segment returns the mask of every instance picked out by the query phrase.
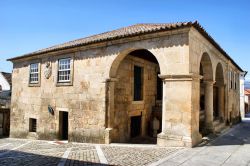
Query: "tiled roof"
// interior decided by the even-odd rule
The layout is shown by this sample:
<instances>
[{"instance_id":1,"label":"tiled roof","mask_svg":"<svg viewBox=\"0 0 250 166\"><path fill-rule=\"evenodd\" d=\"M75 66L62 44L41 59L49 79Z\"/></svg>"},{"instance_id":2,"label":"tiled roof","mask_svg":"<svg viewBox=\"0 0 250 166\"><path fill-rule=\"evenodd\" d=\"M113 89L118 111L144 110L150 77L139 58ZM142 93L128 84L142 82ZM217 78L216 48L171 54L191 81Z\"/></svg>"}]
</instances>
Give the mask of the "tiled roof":
<instances>
[{"instance_id":1,"label":"tiled roof","mask_svg":"<svg viewBox=\"0 0 250 166\"><path fill-rule=\"evenodd\" d=\"M20 59L27 57L33 56L50 52L81 46L102 42L123 38L135 36L157 32L166 31L183 28L188 27L193 27L195 28L206 38L223 54L235 65L239 68L239 70L243 71L230 57L215 41L204 29L197 21L193 22L186 22L172 23L150 24L137 24L130 26L111 31L95 35L88 37L75 40L43 49L30 53L19 56L14 58L8 59L10 61Z\"/></svg>"},{"instance_id":2,"label":"tiled roof","mask_svg":"<svg viewBox=\"0 0 250 166\"><path fill-rule=\"evenodd\" d=\"M245 89L245 95L250 95L250 89Z\"/></svg>"},{"instance_id":3,"label":"tiled roof","mask_svg":"<svg viewBox=\"0 0 250 166\"><path fill-rule=\"evenodd\" d=\"M12 85L12 74L11 73L1 72L2 74L10 85Z\"/></svg>"}]
</instances>

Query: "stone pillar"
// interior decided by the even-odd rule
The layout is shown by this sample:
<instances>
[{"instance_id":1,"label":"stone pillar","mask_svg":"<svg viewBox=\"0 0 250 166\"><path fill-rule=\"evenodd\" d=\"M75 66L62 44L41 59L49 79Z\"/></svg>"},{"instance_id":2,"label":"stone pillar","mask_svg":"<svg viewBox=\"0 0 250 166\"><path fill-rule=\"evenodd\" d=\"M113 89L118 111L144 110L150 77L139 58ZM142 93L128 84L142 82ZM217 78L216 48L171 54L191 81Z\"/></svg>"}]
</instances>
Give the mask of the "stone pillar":
<instances>
[{"instance_id":1,"label":"stone pillar","mask_svg":"<svg viewBox=\"0 0 250 166\"><path fill-rule=\"evenodd\" d=\"M114 115L114 97L115 82L118 80L115 78L111 78L106 80L106 121L105 138L105 144L108 144L112 142L112 133L113 129Z\"/></svg>"},{"instance_id":2,"label":"stone pillar","mask_svg":"<svg viewBox=\"0 0 250 166\"><path fill-rule=\"evenodd\" d=\"M163 117L166 117L166 110L165 112L166 108L166 104L165 104L167 100L166 87L164 79L163 80L163 85L162 90L163 88L162 96L162 132L166 131L165 130L166 122L165 124L165 119Z\"/></svg>"},{"instance_id":3,"label":"stone pillar","mask_svg":"<svg viewBox=\"0 0 250 166\"><path fill-rule=\"evenodd\" d=\"M207 132L213 132L214 128L213 130L213 86L214 82L212 81L207 81L203 82L205 83L205 127Z\"/></svg>"},{"instance_id":4,"label":"stone pillar","mask_svg":"<svg viewBox=\"0 0 250 166\"><path fill-rule=\"evenodd\" d=\"M225 92L224 94L225 90L224 86L219 86L218 89L218 101L219 105L218 103L219 116L222 121L226 120L224 119L225 115Z\"/></svg>"},{"instance_id":5,"label":"stone pillar","mask_svg":"<svg viewBox=\"0 0 250 166\"><path fill-rule=\"evenodd\" d=\"M162 131L157 137L157 144L161 146L184 146L191 147L197 144L201 139L199 132L198 126L199 120L198 121L199 102L199 88L196 88L200 85L198 79L194 79L192 73L187 75L161 75L160 78L164 79L163 90L162 117ZM197 104L193 107L193 103Z\"/></svg>"}]
</instances>

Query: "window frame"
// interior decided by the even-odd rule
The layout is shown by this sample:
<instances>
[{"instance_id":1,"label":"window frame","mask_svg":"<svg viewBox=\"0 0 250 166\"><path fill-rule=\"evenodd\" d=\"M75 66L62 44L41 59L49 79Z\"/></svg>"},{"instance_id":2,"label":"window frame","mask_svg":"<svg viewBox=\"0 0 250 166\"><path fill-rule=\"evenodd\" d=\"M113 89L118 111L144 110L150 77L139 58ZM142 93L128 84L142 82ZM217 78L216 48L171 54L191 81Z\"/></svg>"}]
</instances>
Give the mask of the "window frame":
<instances>
[{"instance_id":1,"label":"window frame","mask_svg":"<svg viewBox=\"0 0 250 166\"><path fill-rule=\"evenodd\" d=\"M29 74L28 79L29 77L28 82L28 86L33 87L40 86L41 78L41 66L40 61L33 61L35 62L31 62L29 65ZM38 81L31 81L31 74L37 74ZM35 64L37 64L37 70L38 68L37 72L32 72L31 66Z\"/></svg>"},{"instance_id":2,"label":"window frame","mask_svg":"<svg viewBox=\"0 0 250 166\"><path fill-rule=\"evenodd\" d=\"M29 132L37 132L37 119L35 118L29 118Z\"/></svg>"},{"instance_id":3,"label":"window frame","mask_svg":"<svg viewBox=\"0 0 250 166\"><path fill-rule=\"evenodd\" d=\"M144 67L140 65L136 64L134 64L133 67L133 75L134 73L133 77L134 75L133 80L133 102L140 102L144 101ZM135 67L137 67L141 68L141 81L140 88L141 90L140 99L135 99Z\"/></svg>"},{"instance_id":4,"label":"window frame","mask_svg":"<svg viewBox=\"0 0 250 166\"><path fill-rule=\"evenodd\" d=\"M73 84L73 77L74 73L73 75L74 71L73 70L74 60L72 56L64 56L66 57L61 57L57 59L56 64L57 62L56 67L57 65L56 76L56 86L72 86ZM60 60L64 60L67 59L65 60L69 59L70 60L69 65L71 66L67 69L60 70ZM71 72L69 74L69 80L59 80L59 72L64 72L62 71L67 71ZM67 64L66 65L67 67Z\"/></svg>"},{"instance_id":5,"label":"window frame","mask_svg":"<svg viewBox=\"0 0 250 166\"><path fill-rule=\"evenodd\" d=\"M229 72L229 84L230 84L229 88L232 89L233 89L233 71L231 69Z\"/></svg>"}]
</instances>

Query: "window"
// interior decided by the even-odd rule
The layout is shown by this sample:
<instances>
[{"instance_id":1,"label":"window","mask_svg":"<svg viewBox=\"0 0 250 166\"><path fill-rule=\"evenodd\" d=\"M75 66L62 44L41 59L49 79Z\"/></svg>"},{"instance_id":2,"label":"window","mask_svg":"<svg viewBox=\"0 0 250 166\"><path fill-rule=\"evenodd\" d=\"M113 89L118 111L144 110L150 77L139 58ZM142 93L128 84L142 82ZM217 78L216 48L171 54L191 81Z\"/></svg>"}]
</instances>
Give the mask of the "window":
<instances>
[{"instance_id":1,"label":"window","mask_svg":"<svg viewBox=\"0 0 250 166\"><path fill-rule=\"evenodd\" d=\"M2 86L0 84L0 93L2 90Z\"/></svg>"},{"instance_id":2,"label":"window","mask_svg":"<svg viewBox=\"0 0 250 166\"><path fill-rule=\"evenodd\" d=\"M233 78L234 80L233 75L233 71L230 71L230 89L234 88L233 87Z\"/></svg>"},{"instance_id":3,"label":"window","mask_svg":"<svg viewBox=\"0 0 250 166\"><path fill-rule=\"evenodd\" d=\"M30 64L30 79L29 79L31 84L37 84L39 81L39 64L37 63L32 63L34 64Z\"/></svg>"},{"instance_id":4,"label":"window","mask_svg":"<svg viewBox=\"0 0 250 166\"><path fill-rule=\"evenodd\" d=\"M162 100L162 95L163 97L162 93L163 91L163 83L161 79L162 78L159 78L158 74L159 74L158 72L157 77L157 100Z\"/></svg>"},{"instance_id":5,"label":"window","mask_svg":"<svg viewBox=\"0 0 250 166\"><path fill-rule=\"evenodd\" d=\"M32 118L30 118L29 121L29 132L36 132L37 126L37 120Z\"/></svg>"},{"instance_id":6,"label":"window","mask_svg":"<svg viewBox=\"0 0 250 166\"><path fill-rule=\"evenodd\" d=\"M143 68L138 66L134 66L134 101L141 101L143 98Z\"/></svg>"},{"instance_id":7,"label":"window","mask_svg":"<svg viewBox=\"0 0 250 166\"><path fill-rule=\"evenodd\" d=\"M236 87L234 87L236 91L238 87L239 78L238 73L235 73L235 82L234 86Z\"/></svg>"},{"instance_id":8,"label":"window","mask_svg":"<svg viewBox=\"0 0 250 166\"><path fill-rule=\"evenodd\" d=\"M58 64L58 82L70 82L71 80L71 58L66 58L68 59L59 59Z\"/></svg>"}]
</instances>

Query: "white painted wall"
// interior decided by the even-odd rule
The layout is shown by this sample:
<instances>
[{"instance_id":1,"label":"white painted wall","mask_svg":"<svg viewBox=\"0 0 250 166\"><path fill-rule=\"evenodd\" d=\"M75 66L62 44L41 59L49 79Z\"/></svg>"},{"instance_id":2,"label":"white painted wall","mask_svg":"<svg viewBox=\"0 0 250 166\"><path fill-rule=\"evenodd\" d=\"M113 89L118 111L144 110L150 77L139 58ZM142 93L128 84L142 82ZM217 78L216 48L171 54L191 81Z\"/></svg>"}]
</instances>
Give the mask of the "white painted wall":
<instances>
[{"instance_id":1,"label":"white painted wall","mask_svg":"<svg viewBox=\"0 0 250 166\"><path fill-rule=\"evenodd\" d=\"M10 85L3 75L2 74L0 71L0 85L2 86L2 90L10 90Z\"/></svg>"},{"instance_id":2,"label":"white painted wall","mask_svg":"<svg viewBox=\"0 0 250 166\"><path fill-rule=\"evenodd\" d=\"M240 72L240 107L241 117L244 118L245 116L245 95L244 91L245 87L244 89L244 84L246 72L242 72L241 74Z\"/></svg>"}]
</instances>

